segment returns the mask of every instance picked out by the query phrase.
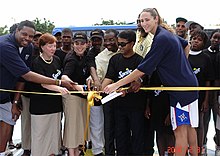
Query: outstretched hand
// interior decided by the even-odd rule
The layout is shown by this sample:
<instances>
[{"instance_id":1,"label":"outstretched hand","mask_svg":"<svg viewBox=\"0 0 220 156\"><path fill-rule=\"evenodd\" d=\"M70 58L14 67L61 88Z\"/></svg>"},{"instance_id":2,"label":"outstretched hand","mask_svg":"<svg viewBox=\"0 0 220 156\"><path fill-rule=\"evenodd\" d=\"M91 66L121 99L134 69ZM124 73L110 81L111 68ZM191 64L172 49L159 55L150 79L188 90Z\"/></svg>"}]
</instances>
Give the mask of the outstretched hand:
<instances>
[{"instance_id":1,"label":"outstretched hand","mask_svg":"<svg viewBox=\"0 0 220 156\"><path fill-rule=\"evenodd\" d=\"M59 92L63 95L70 94L69 90L68 89L64 87L60 87L59 90Z\"/></svg>"},{"instance_id":2,"label":"outstretched hand","mask_svg":"<svg viewBox=\"0 0 220 156\"><path fill-rule=\"evenodd\" d=\"M103 91L104 93L109 94L115 91L120 87L115 84L117 83L113 83L108 85L103 89Z\"/></svg>"},{"instance_id":3,"label":"outstretched hand","mask_svg":"<svg viewBox=\"0 0 220 156\"><path fill-rule=\"evenodd\" d=\"M101 82L98 80L94 81L90 78L88 78L86 82L87 84L88 90L90 91L91 90L100 91L101 89Z\"/></svg>"},{"instance_id":4,"label":"outstretched hand","mask_svg":"<svg viewBox=\"0 0 220 156\"><path fill-rule=\"evenodd\" d=\"M61 86L62 86L68 89L69 90L76 90L76 85L78 85L78 83L71 81L66 80L62 80L61 82Z\"/></svg>"}]
</instances>

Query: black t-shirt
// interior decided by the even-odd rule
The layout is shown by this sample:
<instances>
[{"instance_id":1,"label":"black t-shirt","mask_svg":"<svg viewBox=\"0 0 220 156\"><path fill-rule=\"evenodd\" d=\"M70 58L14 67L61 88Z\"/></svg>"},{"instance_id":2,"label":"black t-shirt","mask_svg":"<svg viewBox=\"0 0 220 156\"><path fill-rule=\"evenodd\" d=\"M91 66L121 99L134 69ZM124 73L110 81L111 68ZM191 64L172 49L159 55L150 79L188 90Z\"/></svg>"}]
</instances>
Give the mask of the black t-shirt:
<instances>
[{"instance_id":1,"label":"black t-shirt","mask_svg":"<svg viewBox=\"0 0 220 156\"><path fill-rule=\"evenodd\" d=\"M69 52L66 56L64 60L64 66L63 75L67 75L72 81L76 82L81 85L82 85L86 84L86 80L90 75L89 69L86 60L86 52L85 55L81 57L77 56L75 52ZM81 94L76 94L76 95L84 98L86 97Z\"/></svg>"},{"instance_id":2,"label":"black t-shirt","mask_svg":"<svg viewBox=\"0 0 220 156\"><path fill-rule=\"evenodd\" d=\"M215 76L214 74L213 67L211 60L211 58L206 54L202 52L197 55L192 55L190 54L188 59L192 68L192 69L198 80L200 88L201 87L205 87L206 85L206 81L210 81L214 80ZM203 102L203 101L205 97L205 91L200 91L199 94L199 103Z\"/></svg>"},{"instance_id":3,"label":"black t-shirt","mask_svg":"<svg viewBox=\"0 0 220 156\"><path fill-rule=\"evenodd\" d=\"M213 66L215 76L215 80L217 78L217 74L219 71L217 68L217 61L216 63L217 59L216 61L217 55L218 53L219 55L219 51L213 52L210 51L210 48L203 50L204 53L210 56Z\"/></svg>"},{"instance_id":4,"label":"black t-shirt","mask_svg":"<svg viewBox=\"0 0 220 156\"><path fill-rule=\"evenodd\" d=\"M123 78L128 75L134 70L135 70L143 58L139 55L135 53L135 54L128 58L126 58L120 53L111 57L110 61L109 62L108 69L105 78L108 78L114 81L115 82ZM136 93L129 93L124 97L119 97L114 100L115 106L115 107L119 108L128 109L133 109L131 110L138 109L142 109L145 107L146 103L145 104L146 97L146 93L142 91L140 91ZM128 87L131 85L129 84L126 85L121 87Z\"/></svg>"},{"instance_id":5,"label":"black t-shirt","mask_svg":"<svg viewBox=\"0 0 220 156\"><path fill-rule=\"evenodd\" d=\"M95 58L101 51L101 49L96 49L95 47L91 47L88 52L87 56L87 60L86 61L88 65L88 67L92 67L96 68L95 59Z\"/></svg>"},{"instance_id":6,"label":"black t-shirt","mask_svg":"<svg viewBox=\"0 0 220 156\"><path fill-rule=\"evenodd\" d=\"M61 112L62 110L62 97L58 95L47 95L35 94L31 94L30 99L30 113L36 115L41 115L54 113ZM61 66L60 59L56 56L53 57L53 60L51 64L48 64L44 62L40 56L39 56L33 61L32 70L32 71L54 79L60 79L61 74ZM55 91L48 90L42 87L41 84L32 83L31 88L32 91L35 92L46 92L44 93L50 92L50 93Z\"/></svg>"},{"instance_id":7,"label":"black t-shirt","mask_svg":"<svg viewBox=\"0 0 220 156\"><path fill-rule=\"evenodd\" d=\"M63 51L59 48L55 51L55 55L59 57L61 62L62 68L64 64L63 64L65 57L67 53Z\"/></svg>"}]
</instances>

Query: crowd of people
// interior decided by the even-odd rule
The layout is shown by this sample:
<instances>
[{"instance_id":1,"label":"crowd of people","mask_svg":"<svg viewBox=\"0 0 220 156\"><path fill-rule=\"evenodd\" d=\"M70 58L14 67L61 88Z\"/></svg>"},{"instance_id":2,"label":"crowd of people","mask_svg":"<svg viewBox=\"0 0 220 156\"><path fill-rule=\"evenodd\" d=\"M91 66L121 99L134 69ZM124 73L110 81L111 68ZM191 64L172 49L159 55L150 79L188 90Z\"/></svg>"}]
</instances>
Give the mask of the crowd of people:
<instances>
[{"instance_id":1,"label":"crowd of people","mask_svg":"<svg viewBox=\"0 0 220 156\"><path fill-rule=\"evenodd\" d=\"M183 156L187 155L198 156L207 156L207 133L212 110L215 126L215 134L213 138L216 145L215 155L220 156L220 125L218 128L220 114L219 91L202 90L182 91L175 91L175 87L220 87L220 29L214 30L209 37L202 26L196 22L180 17L176 18L176 28L174 29L163 21L156 8L146 8L141 11L137 19L137 31L127 30L119 32L113 28L105 31L98 29L92 30L89 37L83 32L73 32L68 28L64 28L61 32L45 33L38 32L32 22L27 20L22 21L14 26L9 34L0 37L0 89L6 89L10 91L0 91L0 156L5 156L6 148L12 145L13 126L21 115L21 147L24 151L22 156L34 156L63 155L66 150L69 156L78 156L84 154L83 150L87 141L91 141L91 148L93 156L142 156L154 156L154 137L157 145L159 156L170 155ZM87 95L85 91L96 91L103 97L115 91L122 92L122 95L104 104L96 98L91 109L87 109ZM141 87L162 87L174 87L173 91L160 90L144 91ZM88 113L90 117L87 126L87 117ZM85 130L89 125L89 131ZM12 89L18 91L14 93ZM27 91L25 93L19 91Z\"/></svg>"}]
</instances>

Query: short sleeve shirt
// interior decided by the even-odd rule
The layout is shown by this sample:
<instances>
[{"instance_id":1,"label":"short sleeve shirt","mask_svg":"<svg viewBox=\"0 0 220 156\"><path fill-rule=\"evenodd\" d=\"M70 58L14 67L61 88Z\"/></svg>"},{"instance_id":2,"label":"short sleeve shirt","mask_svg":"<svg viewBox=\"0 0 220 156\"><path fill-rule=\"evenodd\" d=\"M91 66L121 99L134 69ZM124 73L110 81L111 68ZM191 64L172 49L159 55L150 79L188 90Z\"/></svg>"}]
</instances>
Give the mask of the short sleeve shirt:
<instances>
[{"instance_id":1,"label":"short sleeve shirt","mask_svg":"<svg viewBox=\"0 0 220 156\"><path fill-rule=\"evenodd\" d=\"M193 71L197 78L199 83L199 86L204 87L206 86L206 82L209 81L211 81L215 79L213 67L213 65L211 61L211 59L206 53L202 52L196 55L190 54L189 55L188 59L193 70ZM204 101L205 97L205 91L199 91L199 104L200 104Z\"/></svg>"},{"instance_id":2,"label":"short sleeve shirt","mask_svg":"<svg viewBox=\"0 0 220 156\"><path fill-rule=\"evenodd\" d=\"M16 83L18 78L30 71L30 70L22 59L19 54L19 46L16 41L15 38L14 34L10 34L0 38L0 88L5 89L14 89ZM5 92L0 92L0 100L3 100L9 98L10 94L11 93Z\"/></svg>"},{"instance_id":3,"label":"short sleeve shirt","mask_svg":"<svg viewBox=\"0 0 220 156\"><path fill-rule=\"evenodd\" d=\"M107 78L112 80L115 82L125 77L131 73L132 71L136 69L136 68L142 60L143 58L139 55L136 53L130 57L128 58L125 57L120 53L113 56L112 56L109 62L108 69L105 78ZM146 100L146 93L142 91L137 92L139 93L129 93L125 95L127 96L116 98L114 102L116 103L115 107L117 108L130 109L128 110L140 109L144 109L146 104L145 103L144 101ZM129 87L130 84L126 85L121 87Z\"/></svg>"},{"instance_id":4,"label":"short sleeve shirt","mask_svg":"<svg viewBox=\"0 0 220 156\"><path fill-rule=\"evenodd\" d=\"M35 94L31 94L30 97L30 113L36 115L41 115L54 113L61 112L62 110L62 97L57 95L47 95ZM34 59L32 67L32 71L33 71L39 74L55 79L60 79L62 73L61 72L61 64L60 60L57 56L53 56L53 60L51 64L49 64L45 63L41 57L39 56ZM41 84L32 83L31 86L31 90L34 92L48 93L55 92L50 90L49 90L41 86Z\"/></svg>"}]
</instances>

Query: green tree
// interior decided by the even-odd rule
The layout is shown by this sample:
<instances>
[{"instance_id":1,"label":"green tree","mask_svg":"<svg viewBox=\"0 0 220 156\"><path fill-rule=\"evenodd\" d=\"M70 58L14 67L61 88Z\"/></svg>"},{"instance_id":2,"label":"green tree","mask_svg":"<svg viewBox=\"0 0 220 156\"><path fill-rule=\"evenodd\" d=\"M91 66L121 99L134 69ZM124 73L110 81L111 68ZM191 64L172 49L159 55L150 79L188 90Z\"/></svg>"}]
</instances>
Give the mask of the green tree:
<instances>
[{"instance_id":1,"label":"green tree","mask_svg":"<svg viewBox=\"0 0 220 156\"><path fill-rule=\"evenodd\" d=\"M5 25L4 27L0 27L0 36L3 35L8 34L10 32L6 29L9 28Z\"/></svg>"},{"instance_id":2,"label":"green tree","mask_svg":"<svg viewBox=\"0 0 220 156\"><path fill-rule=\"evenodd\" d=\"M41 19L37 18L34 20L33 21L35 25L36 31L39 31L43 33L47 33L45 32L51 33L54 27L55 27L54 22L50 22L52 21L46 19L45 17L43 20L43 22Z\"/></svg>"},{"instance_id":3,"label":"green tree","mask_svg":"<svg viewBox=\"0 0 220 156\"><path fill-rule=\"evenodd\" d=\"M125 21L123 22L120 21L116 22L113 20L108 20L100 19L103 21L99 24L100 23L93 24L96 25L123 25L127 23Z\"/></svg>"}]
</instances>

